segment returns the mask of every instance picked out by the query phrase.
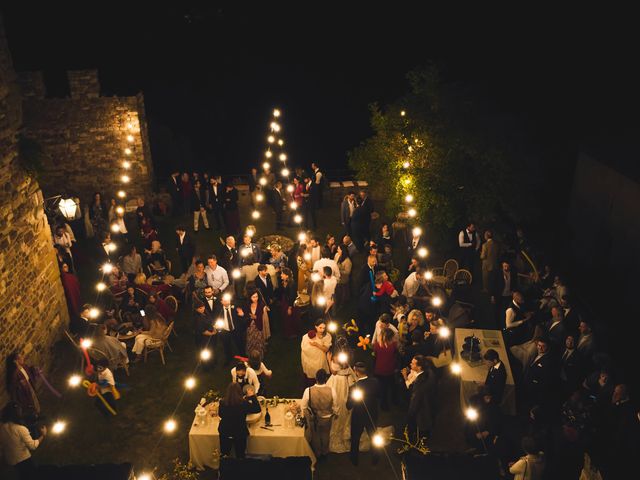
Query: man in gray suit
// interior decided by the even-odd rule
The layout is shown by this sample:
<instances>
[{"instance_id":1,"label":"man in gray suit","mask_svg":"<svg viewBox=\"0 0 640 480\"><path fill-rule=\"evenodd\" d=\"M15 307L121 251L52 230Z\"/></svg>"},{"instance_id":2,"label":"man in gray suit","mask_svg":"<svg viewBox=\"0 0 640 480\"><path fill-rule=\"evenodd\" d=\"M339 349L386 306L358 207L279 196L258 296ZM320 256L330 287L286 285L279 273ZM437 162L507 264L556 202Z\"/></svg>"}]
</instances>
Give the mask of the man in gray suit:
<instances>
[{"instance_id":1,"label":"man in gray suit","mask_svg":"<svg viewBox=\"0 0 640 480\"><path fill-rule=\"evenodd\" d=\"M491 231L487 230L484 235L485 242L482 246L480 258L482 262L482 273L483 287L482 291L486 293L489 291L491 279L494 271L497 269L499 252L499 245L493 240Z\"/></svg>"}]
</instances>

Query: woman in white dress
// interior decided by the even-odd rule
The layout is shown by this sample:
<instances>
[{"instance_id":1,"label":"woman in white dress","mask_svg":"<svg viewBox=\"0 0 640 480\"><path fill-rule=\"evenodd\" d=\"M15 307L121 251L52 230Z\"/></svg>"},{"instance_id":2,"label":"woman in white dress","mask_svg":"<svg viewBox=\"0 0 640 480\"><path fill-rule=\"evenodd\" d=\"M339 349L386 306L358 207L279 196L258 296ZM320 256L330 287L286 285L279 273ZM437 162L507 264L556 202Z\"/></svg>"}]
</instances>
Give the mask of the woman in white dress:
<instances>
[{"instance_id":1,"label":"woman in white dress","mask_svg":"<svg viewBox=\"0 0 640 480\"><path fill-rule=\"evenodd\" d=\"M339 408L332 424L330 433L329 450L334 453L344 453L350 451L350 431L351 411L346 408L346 404L348 396L349 387L355 383L355 376L347 363L341 364L337 358L338 353L343 351L348 353L344 337L340 337L333 348L327 355L332 376L327 380L327 385L333 388L336 394L336 400Z\"/></svg>"},{"instance_id":2,"label":"woman in white dress","mask_svg":"<svg viewBox=\"0 0 640 480\"><path fill-rule=\"evenodd\" d=\"M315 329L309 332L303 336L301 344L301 358L302 368L305 376L306 386L312 386L315 382L315 376L318 370L322 369L329 372L329 367L326 354L331 346L332 340L331 335L326 332L326 322L322 319L318 319L315 324Z\"/></svg>"}]
</instances>

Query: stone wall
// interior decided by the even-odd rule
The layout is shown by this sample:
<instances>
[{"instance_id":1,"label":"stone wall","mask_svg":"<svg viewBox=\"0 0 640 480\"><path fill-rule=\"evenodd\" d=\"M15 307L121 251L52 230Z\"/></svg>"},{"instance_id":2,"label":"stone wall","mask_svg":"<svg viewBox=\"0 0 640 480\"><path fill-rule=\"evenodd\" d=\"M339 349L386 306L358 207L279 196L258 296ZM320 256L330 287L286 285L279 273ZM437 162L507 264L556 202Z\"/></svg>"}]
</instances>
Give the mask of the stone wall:
<instances>
[{"instance_id":1,"label":"stone wall","mask_svg":"<svg viewBox=\"0 0 640 480\"><path fill-rule=\"evenodd\" d=\"M21 350L27 357L28 362L46 368L51 365L53 345L69 322L66 303L52 244L51 232L43 208L43 196L37 181L26 175L19 162L17 137L22 119L20 96L0 17L0 405L7 399L5 388L5 357L15 350Z\"/></svg>"},{"instance_id":2,"label":"stone wall","mask_svg":"<svg viewBox=\"0 0 640 480\"><path fill-rule=\"evenodd\" d=\"M142 94L132 97L101 97L97 70L92 70L68 71L70 98L45 98L46 89L41 72L21 72L19 78L23 99L24 137L36 141L42 151L42 161L44 170L39 177L42 188L46 197L62 194L80 198L85 206L95 192L101 192L104 199L115 198L118 191L124 188L129 200L139 195L150 197L153 187L153 177L151 157ZM125 173L131 177L130 183L123 185L120 178ZM122 168L124 160L130 162L131 168L126 173Z\"/></svg>"}]
</instances>

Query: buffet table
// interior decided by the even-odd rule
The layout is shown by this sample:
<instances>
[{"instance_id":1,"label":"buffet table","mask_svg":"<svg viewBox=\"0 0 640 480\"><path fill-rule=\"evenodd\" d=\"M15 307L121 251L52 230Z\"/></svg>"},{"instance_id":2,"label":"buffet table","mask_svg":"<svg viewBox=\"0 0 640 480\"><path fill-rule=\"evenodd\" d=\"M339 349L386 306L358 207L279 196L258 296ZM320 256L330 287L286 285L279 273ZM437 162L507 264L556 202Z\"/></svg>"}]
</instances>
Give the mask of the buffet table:
<instances>
[{"instance_id":1,"label":"buffet table","mask_svg":"<svg viewBox=\"0 0 640 480\"><path fill-rule=\"evenodd\" d=\"M467 407L468 399L477 393L480 384L485 382L489 367L483 360L469 362L461 357L462 348L464 344L464 339L473 335L478 338L480 345L480 359L488 349L493 349L499 354L500 360L506 367L507 377L501 407L505 414L512 415L516 414L515 384L501 330L487 330L460 328L455 328L455 336L456 362L461 366L460 381L460 399L463 412Z\"/></svg>"},{"instance_id":2,"label":"buffet table","mask_svg":"<svg viewBox=\"0 0 640 480\"><path fill-rule=\"evenodd\" d=\"M248 425L249 435L247 445L247 454L267 454L277 457L290 457L309 456L313 469L316 459L312 450L304 435L304 427L286 427L284 416L285 404L279 404L275 407L269 407L272 425L271 431L260 427L264 426L264 415L265 407L262 405L262 417L258 422ZM219 465L220 447L218 429L220 418L216 415L204 425L199 426L195 417L189 433L189 443L190 461L198 470L203 470L205 466L214 469L218 469Z\"/></svg>"}]
</instances>

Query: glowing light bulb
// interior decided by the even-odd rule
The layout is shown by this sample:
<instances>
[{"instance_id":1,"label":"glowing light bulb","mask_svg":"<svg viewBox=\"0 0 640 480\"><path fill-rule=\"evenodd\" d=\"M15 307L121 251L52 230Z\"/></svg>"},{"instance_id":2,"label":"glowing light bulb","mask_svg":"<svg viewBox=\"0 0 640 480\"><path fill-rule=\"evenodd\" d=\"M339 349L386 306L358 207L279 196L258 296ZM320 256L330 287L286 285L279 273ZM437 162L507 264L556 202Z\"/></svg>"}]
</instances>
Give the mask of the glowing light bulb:
<instances>
[{"instance_id":1,"label":"glowing light bulb","mask_svg":"<svg viewBox=\"0 0 640 480\"><path fill-rule=\"evenodd\" d=\"M317 272L313 272L310 277L312 281L313 282L317 282L321 280L321 275Z\"/></svg>"},{"instance_id":2,"label":"glowing light bulb","mask_svg":"<svg viewBox=\"0 0 640 480\"><path fill-rule=\"evenodd\" d=\"M224 293L222 299L227 302L230 302L232 297L230 293Z\"/></svg>"},{"instance_id":3,"label":"glowing light bulb","mask_svg":"<svg viewBox=\"0 0 640 480\"><path fill-rule=\"evenodd\" d=\"M100 314L100 310L94 307L92 307L89 311L89 317L92 319L97 319ZM91 342L90 339L89 342Z\"/></svg>"},{"instance_id":4,"label":"glowing light bulb","mask_svg":"<svg viewBox=\"0 0 640 480\"><path fill-rule=\"evenodd\" d=\"M272 122L270 125L271 129L275 132L279 132L280 130L280 125L276 122Z\"/></svg>"},{"instance_id":5,"label":"glowing light bulb","mask_svg":"<svg viewBox=\"0 0 640 480\"><path fill-rule=\"evenodd\" d=\"M113 243L109 243L108 245L107 243L107 248L110 252L114 252L117 248L117 245Z\"/></svg>"},{"instance_id":6,"label":"glowing light bulb","mask_svg":"<svg viewBox=\"0 0 640 480\"><path fill-rule=\"evenodd\" d=\"M406 169L410 168L410 162L406 161L402 163L402 165L404 169Z\"/></svg>"},{"instance_id":7,"label":"glowing light bulb","mask_svg":"<svg viewBox=\"0 0 640 480\"><path fill-rule=\"evenodd\" d=\"M275 137L273 135L269 135L271 136L268 136L267 141L270 143L274 143L275 141Z\"/></svg>"},{"instance_id":8,"label":"glowing light bulb","mask_svg":"<svg viewBox=\"0 0 640 480\"><path fill-rule=\"evenodd\" d=\"M426 271L424 275L425 279L428 280L432 280L433 278L433 272L431 271Z\"/></svg>"},{"instance_id":9,"label":"glowing light bulb","mask_svg":"<svg viewBox=\"0 0 640 480\"><path fill-rule=\"evenodd\" d=\"M225 323L224 319L220 318L216 320L215 324L215 328L219 329L223 329L225 327Z\"/></svg>"},{"instance_id":10,"label":"glowing light bulb","mask_svg":"<svg viewBox=\"0 0 640 480\"><path fill-rule=\"evenodd\" d=\"M120 231L120 226L117 224L112 224L111 227L111 231L115 233L121 232Z\"/></svg>"},{"instance_id":11,"label":"glowing light bulb","mask_svg":"<svg viewBox=\"0 0 640 480\"><path fill-rule=\"evenodd\" d=\"M126 192L122 190L121 190L117 192L117 196L120 198L125 198L126 196Z\"/></svg>"},{"instance_id":12,"label":"glowing light bulb","mask_svg":"<svg viewBox=\"0 0 640 480\"><path fill-rule=\"evenodd\" d=\"M132 150L130 148L126 148L125 147L124 152L126 155L130 155L132 154Z\"/></svg>"},{"instance_id":13,"label":"glowing light bulb","mask_svg":"<svg viewBox=\"0 0 640 480\"><path fill-rule=\"evenodd\" d=\"M105 263L102 267L102 272L106 274L110 274L111 273L113 269L113 265L110 263Z\"/></svg>"},{"instance_id":14,"label":"glowing light bulb","mask_svg":"<svg viewBox=\"0 0 640 480\"><path fill-rule=\"evenodd\" d=\"M424 247L422 247L418 249L417 253L420 258L426 258L428 255L428 249Z\"/></svg>"},{"instance_id":15,"label":"glowing light bulb","mask_svg":"<svg viewBox=\"0 0 640 480\"><path fill-rule=\"evenodd\" d=\"M116 213L120 214L124 214L125 211L123 207L122 206L118 206L117 208L116 206Z\"/></svg>"},{"instance_id":16,"label":"glowing light bulb","mask_svg":"<svg viewBox=\"0 0 640 480\"><path fill-rule=\"evenodd\" d=\"M71 375L68 380L68 383L70 387L75 387L79 386L82 380L82 378L80 375L74 374L75 375Z\"/></svg>"},{"instance_id":17,"label":"glowing light bulb","mask_svg":"<svg viewBox=\"0 0 640 480\"><path fill-rule=\"evenodd\" d=\"M241 277L241 273L240 269L233 269L232 272L232 278L234 279L238 279Z\"/></svg>"},{"instance_id":18,"label":"glowing light bulb","mask_svg":"<svg viewBox=\"0 0 640 480\"><path fill-rule=\"evenodd\" d=\"M269 162L264 162L262 165L263 169L265 170L269 170L271 166Z\"/></svg>"},{"instance_id":19,"label":"glowing light bulb","mask_svg":"<svg viewBox=\"0 0 640 480\"><path fill-rule=\"evenodd\" d=\"M273 154L270 150L267 150L265 153L265 157L268 158L272 158ZM270 168L270 166L266 161L264 164L263 162L263 167L265 170Z\"/></svg>"},{"instance_id":20,"label":"glowing light bulb","mask_svg":"<svg viewBox=\"0 0 640 480\"><path fill-rule=\"evenodd\" d=\"M411 184L411 180L410 178L406 178L404 181L404 184L408 186L409 185Z\"/></svg>"},{"instance_id":21,"label":"glowing light bulb","mask_svg":"<svg viewBox=\"0 0 640 480\"><path fill-rule=\"evenodd\" d=\"M250 237L253 237L255 233L255 228L251 227L247 227L245 231L245 234Z\"/></svg>"},{"instance_id":22,"label":"glowing light bulb","mask_svg":"<svg viewBox=\"0 0 640 480\"><path fill-rule=\"evenodd\" d=\"M287 192L292 193L293 193L295 189L293 185L288 185L287 188Z\"/></svg>"},{"instance_id":23,"label":"glowing light bulb","mask_svg":"<svg viewBox=\"0 0 640 480\"><path fill-rule=\"evenodd\" d=\"M208 361L211 358L212 354L211 350L207 349L203 349L200 353L200 359L204 361Z\"/></svg>"},{"instance_id":24,"label":"glowing light bulb","mask_svg":"<svg viewBox=\"0 0 640 480\"><path fill-rule=\"evenodd\" d=\"M185 388L189 390L193 389L195 387L196 383L196 379L193 377L188 377L185 381Z\"/></svg>"},{"instance_id":25,"label":"glowing light bulb","mask_svg":"<svg viewBox=\"0 0 640 480\"><path fill-rule=\"evenodd\" d=\"M140 473L142 474L135 476L136 480L152 480L152 476L150 474L146 473Z\"/></svg>"},{"instance_id":26,"label":"glowing light bulb","mask_svg":"<svg viewBox=\"0 0 640 480\"><path fill-rule=\"evenodd\" d=\"M442 301L441 297L436 296L431 299L432 306L438 307L442 305Z\"/></svg>"},{"instance_id":27,"label":"glowing light bulb","mask_svg":"<svg viewBox=\"0 0 640 480\"><path fill-rule=\"evenodd\" d=\"M133 123L129 122L128 124L127 122L127 127L129 130L133 130L134 128L134 127Z\"/></svg>"},{"instance_id":28,"label":"glowing light bulb","mask_svg":"<svg viewBox=\"0 0 640 480\"><path fill-rule=\"evenodd\" d=\"M280 117L281 112L280 111L279 109L274 109L273 112L273 116L277 118Z\"/></svg>"},{"instance_id":29,"label":"glowing light bulb","mask_svg":"<svg viewBox=\"0 0 640 480\"><path fill-rule=\"evenodd\" d=\"M309 253L305 253L303 256L304 260L306 261L310 261L312 259L312 255Z\"/></svg>"},{"instance_id":30,"label":"glowing light bulb","mask_svg":"<svg viewBox=\"0 0 640 480\"><path fill-rule=\"evenodd\" d=\"M283 153L282 152L279 156L279 160L282 161L286 161L287 159L287 155Z\"/></svg>"},{"instance_id":31,"label":"glowing light bulb","mask_svg":"<svg viewBox=\"0 0 640 480\"><path fill-rule=\"evenodd\" d=\"M177 426L176 420L170 419L164 423L164 431L168 433L172 433L176 430Z\"/></svg>"},{"instance_id":32,"label":"glowing light bulb","mask_svg":"<svg viewBox=\"0 0 640 480\"><path fill-rule=\"evenodd\" d=\"M288 177L290 174L290 173L289 169L285 168L284 167L281 171L281 175L284 177Z\"/></svg>"},{"instance_id":33,"label":"glowing light bulb","mask_svg":"<svg viewBox=\"0 0 640 480\"><path fill-rule=\"evenodd\" d=\"M251 254L251 250L247 249L243 249L240 254L241 256L245 258L247 257Z\"/></svg>"},{"instance_id":34,"label":"glowing light bulb","mask_svg":"<svg viewBox=\"0 0 640 480\"><path fill-rule=\"evenodd\" d=\"M91 347L92 345L92 341L89 339L82 339L80 343L80 344L83 349L87 349Z\"/></svg>"},{"instance_id":35,"label":"glowing light bulb","mask_svg":"<svg viewBox=\"0 0 640 480\"><path fill-rule=\"evenodd\" d=\"M298 224L300 224L302 221L302 216L298 214L294 216L294 222Z\"/></svg>"},{"instance_id":36,"label":"glowing light bulb","mask_svg":"<svg viewBox=\"0 0 640 480\"><path fill-rule=\"evenodd\" d=\"M419 227L414 227L412 230L412 234L414 237L418 237L422 235L422 229Z\"/></svg>"},{"instance_id":37,"label":"glowing light bulb","mask_svg":"<svg viewBox=\"0 0 640 480\"><path fill-rule=\"evenodd\" d=\"M348 354L345 352L341 352L337 355L337 359L340 364L346 364L348 361Z\"/></svg>"},{"instance_id":38,"label":"glowing light bulb","mask_svg":"<svg viewBox=\"0 0 640 480\"><path fill-rule=\"evenodd\" d=\"M299 232L298 239L301 244L307 240L307 235L305 232L301 232L300 234ZM306 257L305 258L306 260ZM310 260L310 257L309 258Z\"/></svg>"},{"instance_id":39,"label":"glowing light bulb","mask_svg":"<svg viewBox=\"0 0 640 480\"><path fill-rule=\"evenodd\" d=\"M405 202L408 203L412 203L414 199L414 196L411 194L407 194L405 197Z\"/></svg>"},{"instance_id":40,"label":"glowing light bulb","mask_svg":"<svg viewBox=\"0 0 640 480\"><path fill-rule=\"evenodd\" d=\"M105 290L107 287L105 283L103 282L99 282L96 286L97 291L101 292Z\"/></svg>"},{"instance_id":41,"label":"glowing light bulb","mask_svg":"<svg viewBox=\"0 0 640 480\"><path fill-rule=\"evenodd\" d=\"M439 337L444 338L449 338L451 333L450 329L446 326L443 326L439 328L438 333Z\"/></svg>"},{"instance_id":42,"label":"glowing light bulb","mask_svg":"<svg viewBox=\"0 0 640 480\"><path fill-rule=\"evenodd\" d=\"M402 110L400 113L400 114L403 118L406 114L406 111Z\"/></svg>"},{"instance_id":43,"label":"glowing light bulb","mask_svg":"<svg viewBox=\"0 0 640 480\"><path fill-rule=\"evenodd\" d=\"M408 213L409 217L414 217L418 214L417 213L416 209L412 208L410 209L409 209L407 213Z\"/></svg>"},{"instance_id":44,"label":"glowing light bulb","mask_svg":"<svg viewBox=\"0 0 640 480\"><path fill-rule=\"evenodd\" d=\"M129 161L123 161L122 163L122 167L127 170L131 168L131 162Z\"/></svg>"},{"instance_id":45,"label":"glowing light bulb","mask_svg":"<svg viewBox=\"0 0 640 480\"><path fill-rule=\"evenodd\" d=\"M317 304L320 306L325 306L327 302L326 298L322 295L317 297Z\"/></svg>"},{"instance_id":46,"label":"glowing light bulb","mask_svg":"<svg viewBox=\"0 0 640 480\"><path fill-rule=\"evenodd\" d=\"M127 175L122 175L120 178L121 182L124 183L129 183L130 181L130 177Z\"/></svg>"},{"instance_id":47,"label":"glowing light bulb","mask_svg":"<svg viewBox=\"0 0 640 480\"><path fill-rule=\"evenodd\" d=\"M260 218L260 212L256 210L255 209L252 213L252 217L253 219L257 219Z\"/></svg>"},{"instance_id":48,"label":"glowing light bulb","mask_svg":"<svg viewBox=\"0 0 640 480\"><path fill-rule=\"evenodd\" d=\"M277 143L278 143L279 146L283 146L284 145L284 141L281 139L279 139Z\"/></svg>"},{"instance_id":49,"label":"glowing light bulb","mask_svg":"<svg viewBox=\"0 0 640 480\"><path fill-rule=\"evenodd\" d=\"M64 432L66 428L66 422L59 420L52 425L52 429L51 430L53 434L60 434Z\"/></svg>"},{"instance_id":50,"label":"glowing light bulb","mask_svg":"<svg viewBox=\"0 0 640 480\"><path fill-rule=\"evenodd\" d=\"M338 327L337 323L333 321L330 321L327 326L327 330L332 333L334 333L337 331Z\"/></svg>"},{"instance_id":51,"label":"glowing light bulb","mask_svg":"<svg viewBox=\"0 0 640 480\"><path fill-rule=\"evenodd\" d=\"M292 201L289 205L291 210L296 210L298 206L296 202L294 201Z\"/></svg>"},{"instance_id":52,"label":"glowing light bulb","mask_svg":"<svg viewBox=\"0 0 640 480\"><path fill-rule=\"evenodd\" d=\"M353 400L357 401L361 401L363 398L363 391L359 388L354 388L351 395Z\"/></svg>"},{"instance_id":53,"label":"glowing light bulb","mask_svg":"<svg viewBox=\"0 0 640 480\"><path fill-rule=\"evenodd\" d=\"M411 146L409 146L408 149L409 152L413 152L413 147Z\"/></svg>"},{"instance_id":54,"label":"glowing light bulb","mask_svg":"<svg viewBox=\"0 0 640 480\"><path fill-rule=\"evenodd\" d=\"M372 443L374 447L380 448L384 446L384 439L382 435L378 433L377 433L373 435L372 439Z\"/></svg>"},{"instance_id":55,"label":"glowing light bulb","mask_svg":"<svg viewBox=\"0 0 640 480\"><path fill-rule=\"evenodd\" d=\"M133 135L127 135L127 140L129 143L133 143L134 141L135 140Z\"/></svg>"},{"instance_id":56,"label":"glowing light bulb","mask_svg":"<svg viewBox=\"0 0 640 480\"><path fill-rule=\"evenodd\" d=\"M452 363L450 367L453 374L458 375L461 373L462 369L460 364L456 363Z\"/></svg>"},{"instance_id":57,"label":"glowing light bulb","mask_svg":"<svg viewBox=\"0 0 640 480\"><path fill-rule=\"evenodd\" d=\"M479 415L477 410L471 407L470 407L465 410L465 415L470 421L474 421L477 420Z\"/></svg>"},{"instance_id":58,"label":"glowing light bulb","mask_svg":"<svg viewBox=\"0 0 640 480\"><path fill-rule=\"evenodd\" d=\"M264 195L260 193L256 194L256 201L258 202L262 202L264 199Z\"/></svg>"},{"instance_id":59,"label":"glowing light bulb","mask_svg":"<svg viewBox=\"0 0 640 480\"><path fill-rule=\"evenodd\" d=\"M267 184L268 183L266 178L262 177L259 180L260 185L262 186L266 186Z\"/></svg>"}]
</instances>

